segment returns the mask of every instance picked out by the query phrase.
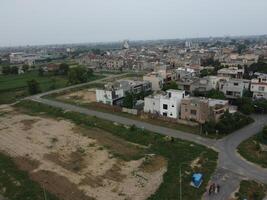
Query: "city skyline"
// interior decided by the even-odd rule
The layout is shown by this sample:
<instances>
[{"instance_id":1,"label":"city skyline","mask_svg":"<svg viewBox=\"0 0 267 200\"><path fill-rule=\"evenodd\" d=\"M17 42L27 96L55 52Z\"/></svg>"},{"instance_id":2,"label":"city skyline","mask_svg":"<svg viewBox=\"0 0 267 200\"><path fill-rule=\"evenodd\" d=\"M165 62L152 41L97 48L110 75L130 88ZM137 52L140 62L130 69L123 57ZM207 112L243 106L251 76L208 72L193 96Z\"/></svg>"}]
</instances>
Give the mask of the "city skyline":
<instances>
[{"instance_id":1,"label":"city skyline","mask_svg":"<svg viewBox=\"0 0 267 200\"><path fill-rule=\"evenodd\" d=\"M2 28L0 35L0 46L15 46L36 45L59 44L85 43L106 42L121 41L125 39L134 40L178 39L206 37L236 36L249 35L263 35L267 33L267 28L263 25L267 17L267 13L263 12L267 5L267 1L259 0L253 2L249 1L233 0L220 1L202 0L196 3L192 0L187 1L181 0L177 1L171 0L164 1L156 0L147 0L147 2L114 0L107 2L103 0L97 1L87 1L81 0L75 1L49 0L44 2L39 0L36 1L30 0L25 1L12 0L1 2L0 11L0 21Z\"/></svg>"}]
</instances>

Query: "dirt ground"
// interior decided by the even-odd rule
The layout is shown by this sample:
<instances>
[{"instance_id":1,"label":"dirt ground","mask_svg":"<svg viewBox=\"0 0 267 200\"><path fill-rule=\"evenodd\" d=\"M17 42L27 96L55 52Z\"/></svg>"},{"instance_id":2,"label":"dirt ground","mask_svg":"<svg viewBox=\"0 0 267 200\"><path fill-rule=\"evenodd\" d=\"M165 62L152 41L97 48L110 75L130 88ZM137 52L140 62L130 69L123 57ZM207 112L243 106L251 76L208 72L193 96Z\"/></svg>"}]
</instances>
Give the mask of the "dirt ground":
<instances>
[{"instance_id":1,"label":"dirt ground","mask_svg":"<svg viewBox=\"0 0 267 200\"><path fill-rule=\"evenodd\" d=\"M96 97L95 88L92 88L88 89L84 89L77 91L69 93L66 94L58 97L57 98L61 100L73 100L78 103L89 103L96 102Z\"/></svg>"},{"instance_id":2,"label":"dirt ground","mask_svg":"<svg viewBox=\"0 0 267 200\"><path fill-rule=\"evenodd\" d=\"M89 200L93 199L102 200L123 200L127 199L138 200L142 200L147 198L156 191L163 180L163 176L167 169L167 161L162 157L154 155L146 155L137 160L123 160L115 154L121 153L124 156L134 157L142 152L142 147L127 142L99 129L94 129L90 130L76 126L72 123L64 120L57 120L49 118L32 116L21 113L6 106L0 106L0 150L14 158L15 162L21 169L29 171L32 179L39 182L49 191L57 195L60 199L69 200Z\"/></svg>"}]
</instances>

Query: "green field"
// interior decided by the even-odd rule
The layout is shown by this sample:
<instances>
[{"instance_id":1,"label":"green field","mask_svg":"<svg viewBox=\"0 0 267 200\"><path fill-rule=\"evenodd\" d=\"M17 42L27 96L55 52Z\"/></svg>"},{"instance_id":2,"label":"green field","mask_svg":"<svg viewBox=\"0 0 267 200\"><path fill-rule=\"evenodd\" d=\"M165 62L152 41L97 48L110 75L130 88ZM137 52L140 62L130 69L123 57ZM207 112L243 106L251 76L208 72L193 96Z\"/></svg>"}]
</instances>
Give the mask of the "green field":
<instances>
[{"instance_id":1,"label":"green field","mask_svg":"<svg viewBox=\"0 0 267 200\"><path fill-rule=\"evenodd\" d=\"M254 163L259 165L264 168L267 168L267 153L266 151L262 151L260 145L261 138L261 134L257 134L259 135L254 136L243 142L239 145L238 149L238 153L247 160Z\"/></svg>"},{"instance_id":2,"label":"green field","mask_svg":"<svg viewBox=\"0 0 267 200\"><path fill-rule=\"evenodd\" d=\"M239 190L236 194L237 200L245 200L243 199L252 200L261 200L265 198L266 197L267 187L266 185L261 184L254 181L242 180L244 181L241 181Z\"/></svg>"},{"instance_id":3,"label":"green field","mask_svg":"<svg viewBox=\"0 0 267 200\"><path fill-rule=\"evenodd\" d=\"M93 117L73 112L64 112L63 110L41 104L36 102L27 101L23 101L15 106L22 111L32 115L51 117L70 120L76 124L89 128L98 128L109 132L114 135L132 143L140 144L148 147L147 152L165 157L168 162L168 169L163 178L163 182L155 193L149 199L157 200L178 199L179 197L179 170L182 163L182 181L183 199L188 200L197 199L201 199L201 197L206 190L206 186L217 165L217 153L214 151L205 147L189 142L177 139L170 140L165 137L155 133L137 128L134 126L130 127L126 127L122 125L118 125L108 121ZM191 176L193 172L202 172L204 175L204 181L201 187L197 189L190 186ZM197 159L199 158L198 166L190 166L193 160Z\"/></svg>"},{"instance_id":4,"label":"green field","mask_svg":"<svg viewBox=\"0 0 267 200\"><path fill-rule=\"evenodd\" d=\"M31 72L20 75L1 75L0 78L0 104L5 104L14 102L19 99L28 96L29 94L28 95L27 81L34 79L38 81L40 85L41 91L44 92L50 90L64 87L68 85L68 81L66 76L56 76L52 75L40 76L39 77L38 72ZM89 81L93 81L104 76L92 76Z\"/></svg>"}]
</instances>

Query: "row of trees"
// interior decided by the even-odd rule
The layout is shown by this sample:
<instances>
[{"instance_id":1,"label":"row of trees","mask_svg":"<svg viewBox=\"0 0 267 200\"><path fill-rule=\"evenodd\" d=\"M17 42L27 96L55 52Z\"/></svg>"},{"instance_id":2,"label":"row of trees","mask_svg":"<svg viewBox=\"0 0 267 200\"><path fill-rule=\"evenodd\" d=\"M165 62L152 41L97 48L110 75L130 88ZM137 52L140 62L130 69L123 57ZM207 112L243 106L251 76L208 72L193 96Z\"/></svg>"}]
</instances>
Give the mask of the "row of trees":
<instances>
[{"instance_id":1,"label":"row of trees","mask_svg":"<svg viewBox=\"0 0 267 200\"><path fill-rule=\"evenodd\" d=\"M6 65L8 66L3 66L2 71L3 74L5 75L14 74L18 74L19 67L17 66L12 66ZM29 65L23 65L22 68L23 71L26 72L29 70Z\"/></svg>"},{"instance_id":2,"label":"row of trees","mask_svg":"<svg viewBox=\"0 0 267 200\"><path fill-rule=\"evenodd\" d=\"M63 68L65 70L64 73L64 74L67 73L68 80L68 84L72 85L75 84L84 83L88 81L89 79L93 74L92 70L89 70L83 67L78 67L72 68L70 69L63 65L61 69L63 74ZM27 82L28 86L28 90L29 94L33 95L34 94L40 93L41 91L40 85L38 81L34 79L31 80ZM51 89L55 89L55 79L51 79L52 82ZM68 74L67 72L68 70Z\"/></svg>"}]
</instances>

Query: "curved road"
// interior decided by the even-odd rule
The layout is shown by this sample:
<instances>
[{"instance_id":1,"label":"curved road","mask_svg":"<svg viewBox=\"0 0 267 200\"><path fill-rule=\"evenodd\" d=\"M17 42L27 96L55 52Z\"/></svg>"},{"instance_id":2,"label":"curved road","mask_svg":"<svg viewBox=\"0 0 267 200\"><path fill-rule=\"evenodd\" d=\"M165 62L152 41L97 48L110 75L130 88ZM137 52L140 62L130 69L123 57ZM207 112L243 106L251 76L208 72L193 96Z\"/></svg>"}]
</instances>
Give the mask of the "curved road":
<instances>
[{"instance_id":1,"label":"curved road","mask_svg":"<svg viewBox=\"0 0 267 200\"><path fill-rule=\"evenodd\" d=\"M267 170L245 160L238 154L236 149L241 142L258 133L267 122L267 115L253 115L255 122L229 135L222 139L218 140L205 138L198 135L188 133L164 127L155 125L140 121L131 119L113 114L100 112L61 102L42 98L44 95L51 94L77 87L83 86L83 85L95 83L112 78L122 76L120 75L110 77L85 84L77 85L33 96L26 98L31 100L55 107L70 111L78 112L84 114L127 125L136 125L137 127L146 129L160 134L194 142L216 150L219 154L218 166L213 178L216 181L221 182L226 180L228 186L225 190L225 192L220 195L213 197L203 197L206 199L227 199L232 191L233 192L239 184L240 180L246 178L267 184Z\"/></svg>"}]
</instances>

